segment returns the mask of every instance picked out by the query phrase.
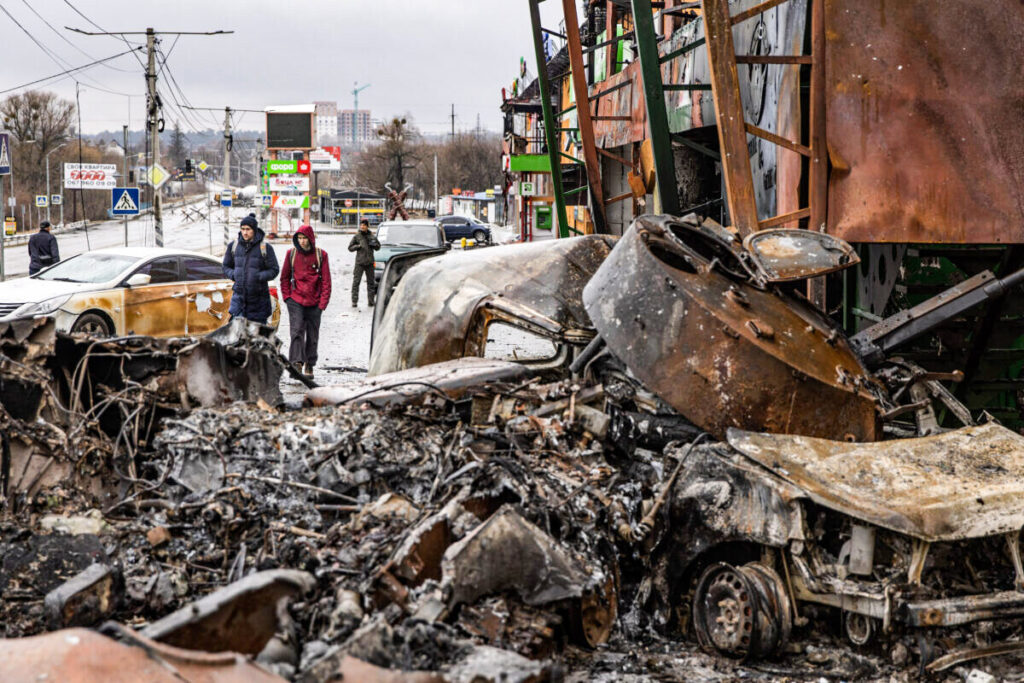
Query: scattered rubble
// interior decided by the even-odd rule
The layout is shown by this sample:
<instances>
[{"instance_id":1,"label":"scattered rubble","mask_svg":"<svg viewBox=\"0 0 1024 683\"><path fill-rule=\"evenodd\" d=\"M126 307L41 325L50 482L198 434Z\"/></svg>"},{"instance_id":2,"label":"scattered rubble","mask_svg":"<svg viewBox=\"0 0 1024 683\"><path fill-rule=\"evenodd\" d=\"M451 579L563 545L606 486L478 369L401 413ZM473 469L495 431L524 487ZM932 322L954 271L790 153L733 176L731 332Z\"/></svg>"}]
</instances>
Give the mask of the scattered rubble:
<instances>
[{"instance_id":1,"label":"scattered rubble","mask_svg":"<svg viewBox=\"0 0 1024 683\"><path fill-rule=\"evenodd\" d=\"M977 421L938 381L955 381L899 359L865 360L836 327L774 283L855 262L841 244L814 249L808 266L769 238L759 245L763 263L711 222L641 218L598 269L588 256L572 283L578 300L551 307L541 299L564 293L539 287L528 304L496 303L485 286L488 316L516 310L521 325L546 330L563 345L557 361L531 367L488 359L454 359L309 392L305 408L284 409L276 390L282 367L274 345L240 325L199 340L87 339L56 334L45 322L16 323L0 330L0 420L4 435L0 553L0 664L3 670L57 676L77 665L101 680L115 662L202 680L541 681L687 679L803 679L907 680L918 672L977 680L1014 670L1023 660L1024 570L1019 546L1024 514L1024 438L983 417ZM661 288L662 308L637 307L637 289L609 289L609 267ZM941 428L935 408L945 407L963 428ZM536 312L573 311L545 328ZM693 341L723 331L712 351ZM590 239L587 253L610 247Z\"/></svg>"}]
</instances>

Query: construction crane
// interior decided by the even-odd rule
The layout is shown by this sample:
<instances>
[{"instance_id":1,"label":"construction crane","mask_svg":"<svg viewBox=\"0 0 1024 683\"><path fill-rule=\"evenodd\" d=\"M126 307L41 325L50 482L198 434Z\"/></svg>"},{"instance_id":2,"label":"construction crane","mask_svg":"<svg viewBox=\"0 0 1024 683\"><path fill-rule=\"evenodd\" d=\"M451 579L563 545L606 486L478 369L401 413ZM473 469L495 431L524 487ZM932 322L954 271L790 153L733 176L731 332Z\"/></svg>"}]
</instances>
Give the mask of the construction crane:
<instances>
[{"instance_id":1,"label":"construction crane","mask_svg":"<svg viewBox=\"0 0 1024 683\"><path fill-rule=\"evenodd\" d=\"M361 91L369 87L372 84L366 84L362 86L358 86L358 82L356 80L352 93L354 97L354 105L352 129L352 142L355 146L357 139L357 133L356 133L358 122L358 96Z\"/></svg>"}]
</instances>

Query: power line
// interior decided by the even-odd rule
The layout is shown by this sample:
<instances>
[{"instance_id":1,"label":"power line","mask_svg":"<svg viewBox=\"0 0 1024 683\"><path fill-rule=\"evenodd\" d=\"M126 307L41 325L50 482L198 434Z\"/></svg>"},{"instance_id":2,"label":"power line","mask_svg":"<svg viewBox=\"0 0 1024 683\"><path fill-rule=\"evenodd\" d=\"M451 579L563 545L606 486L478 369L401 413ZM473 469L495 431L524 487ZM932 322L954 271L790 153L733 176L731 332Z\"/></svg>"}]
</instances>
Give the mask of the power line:
<instances>
[{"instance_id":1,"label":"power line","mask_svg":"<svg viewBox=\"0 0 1024 683\"><path fill-rule=\"evenodd\" d=\"M63 71L56 74L39 79L11 88L4 90L0 90L0 94L4 94L61 77L70 75L74 73L107 61L132 53L142 48L133 48L131 49L111 56L103 59L97 60L88 64Z\"/></svg>"},{"instance_id":2,"label":"power line","mask_svg":"<svg viewBox=\"0 0 1024 683\"><path fill-rule=\"evenodd\" d=\"M25 0L22 0L26 7L48 27L55 34L62 40L79 52L90 59L95 59L94 56L81 49L78 45L74 43L59 31ZM103 65L107 68L126 73L131 73L129 69L124 69L110 65Z\"/></svg>"}]
</instances>

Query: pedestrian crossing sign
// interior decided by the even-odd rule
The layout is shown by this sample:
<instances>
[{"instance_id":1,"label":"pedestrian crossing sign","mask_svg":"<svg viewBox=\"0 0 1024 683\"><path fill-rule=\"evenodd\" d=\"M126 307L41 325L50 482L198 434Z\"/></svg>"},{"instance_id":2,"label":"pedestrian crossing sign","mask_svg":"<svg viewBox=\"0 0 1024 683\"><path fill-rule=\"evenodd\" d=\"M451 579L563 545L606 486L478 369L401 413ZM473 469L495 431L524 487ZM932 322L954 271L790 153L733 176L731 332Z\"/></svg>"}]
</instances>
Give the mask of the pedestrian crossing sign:
<instances>
[{"instance_id":1,"label":"pedestrian crossing sign","mask_svg":"<svg viewBox=\"0 0 1024 683\"><path fill-rule=\"evenodd\" d=\"M48 197L47 195L35 195L35 206L41 208L45 208L49 206Z\"/></svg>"},{"instance_id":2,"label":"pedestrian crossing sign","mask_svg":"<svg viewBox=\"0 0 1024 683\"><path fill-rule=\"evenodd\" d=\"M137 215L139 212L139 188L123 188L112 188L111 193L111 211L113 215L118 216Z\"/></svg>"},{"instance_id":3,"label":"pedestrian crossing sign","mask_svg":"<svg viewBox=\"0 0 1024 683\"><path fill-rule=\"evenodd\" d=\"M9 148L9 133L0 133L0 175L9 175L11 171L11 166Z\"/></svg>"}]
</instances>

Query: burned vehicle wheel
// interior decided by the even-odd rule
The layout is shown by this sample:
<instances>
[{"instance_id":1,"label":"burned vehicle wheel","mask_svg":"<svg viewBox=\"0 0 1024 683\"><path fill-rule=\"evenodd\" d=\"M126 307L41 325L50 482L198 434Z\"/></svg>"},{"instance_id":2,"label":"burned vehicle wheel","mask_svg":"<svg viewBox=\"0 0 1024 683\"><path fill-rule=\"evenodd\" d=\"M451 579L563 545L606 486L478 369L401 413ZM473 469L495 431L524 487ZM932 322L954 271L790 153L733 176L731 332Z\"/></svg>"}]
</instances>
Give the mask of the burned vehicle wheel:
<instances>
[{"instance_id":1,"label":"burned vehicle wheel","mask_svg":"<svg viewBox=\"0 0 1024 683\"><path fill-rule=\"evenodd\" d=\"M71 329L72 333L83 333L95 337L107 337L111 335L112 331L106 320L100 315L93 313L86 313L77 319Z\"/></svg>"},{"instance_id":2,"label":"burned vehicle wheel","mask_svg":"<svg viewBox=\"0 0 1024 683\"><path fill-rule=\"evenodd\" d=\"M705 570L697 584L693 604L693 624L700 645L707 651L740 660L757 659L771 655L781 650L788 640L792 623L790 601L783 582L775 571L760 563L750 563L738 568L726 563L716 563Z\"/></svg>"},{"instance_id":3,"label":"burned vehicle wheel","mask_svg":"<svg viewBox=\"0 0 1024 683\"><path fill-rule=\"evenodd\" d=\"M843 619L844 631L847 637L854 645L863 647L867 645L872 641L876 631L876 627L875 620L870 617L856 613L847 611L844 615Z\"/></svg>"}]
</instances>

